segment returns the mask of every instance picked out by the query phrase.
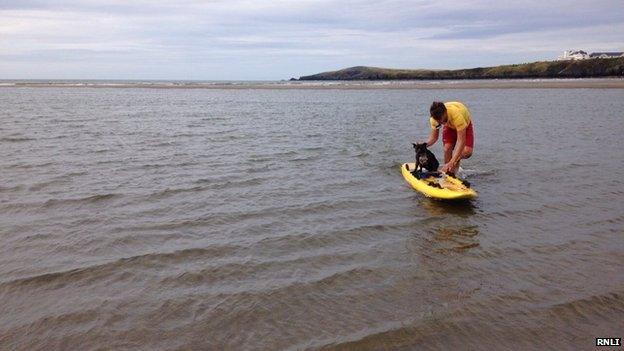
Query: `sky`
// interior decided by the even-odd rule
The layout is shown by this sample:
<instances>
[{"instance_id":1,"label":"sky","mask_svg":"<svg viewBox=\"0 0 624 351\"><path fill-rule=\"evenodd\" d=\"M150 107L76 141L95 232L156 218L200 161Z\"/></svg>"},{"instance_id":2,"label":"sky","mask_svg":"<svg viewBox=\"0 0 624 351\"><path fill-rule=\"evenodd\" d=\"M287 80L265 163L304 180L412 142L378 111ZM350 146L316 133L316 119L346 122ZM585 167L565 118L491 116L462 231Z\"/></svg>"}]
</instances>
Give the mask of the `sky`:
<instances>
[{"instance_id":1,"label":"sky","mask_svg":"<svg viewBox=\"0 0 624 351\"><path fill-rule=\"evenodd\" d=\"M360 65L393 68L420 68L443 69L469 68L554 59L566 49L581 49L587 51L624 51L624 4L622 0L565 1L561 0L519 1L512 2L481 0L454 1L338 0L216 0L196 1L122 0L98 1L0 0L0 79L124 79L219 80L279 80Z\"/></svg>"}]
</instances>

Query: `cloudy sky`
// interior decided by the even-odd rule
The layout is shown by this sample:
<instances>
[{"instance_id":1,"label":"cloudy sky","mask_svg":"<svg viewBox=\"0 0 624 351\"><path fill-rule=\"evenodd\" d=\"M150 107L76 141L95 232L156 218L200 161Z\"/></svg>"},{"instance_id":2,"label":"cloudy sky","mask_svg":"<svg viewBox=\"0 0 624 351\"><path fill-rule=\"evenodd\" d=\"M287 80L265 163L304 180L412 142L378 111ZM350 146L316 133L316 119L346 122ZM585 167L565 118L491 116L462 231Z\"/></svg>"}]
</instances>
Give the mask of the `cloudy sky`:
<instances>
[{"instance_id":1,"label":"cloudy sky","mask_svg":"<svg viewBox=\"0 0 624 351\"><path fill-rule=\"evenodd\" d=\"M252 0L161 1L155 0L82 0L78 1L18 0L0 0L0 79L187 79L210 80L277 80L359 65L398 68L465 68L552 59L566 49L583 49L587 51L624 51L624 4L623 0L563 1L559 0L517 1L507 4L503 1L475 0L458 1L436 0L399 1L395 0Z\"/></svg>"}]
</instances>

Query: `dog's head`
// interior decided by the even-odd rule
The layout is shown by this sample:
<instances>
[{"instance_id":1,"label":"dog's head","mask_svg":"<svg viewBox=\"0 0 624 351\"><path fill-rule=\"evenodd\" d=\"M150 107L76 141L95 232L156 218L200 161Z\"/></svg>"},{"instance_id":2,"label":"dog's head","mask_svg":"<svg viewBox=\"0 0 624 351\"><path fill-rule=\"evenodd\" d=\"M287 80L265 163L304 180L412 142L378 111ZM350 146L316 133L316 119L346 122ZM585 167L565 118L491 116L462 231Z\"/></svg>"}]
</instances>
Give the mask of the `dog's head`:
<instances>
[{"instance_id":1,"label":"dog's head","mask_svg":"<svg viewBox=\"0 0 624 351\"><path fill-rule=\"evenodd\" d=\"M427 148L427 143L423 143L415 144L417 143L412 143L414 148L416 152L417 153L426 152Z\"/></svg>"},{"instance_id":2,"label":"dog's head","mask_svg":"<svg viewBox=\"0 0 624 351\"><path fill-rule=\"evenodd\" d=\"M413 143L413 146L415 150L417 163L421 165L426 165L429 161L429 159L427 153L427 144L425 143L421 143L419 144Z\"/></svg>"}]
</instances>

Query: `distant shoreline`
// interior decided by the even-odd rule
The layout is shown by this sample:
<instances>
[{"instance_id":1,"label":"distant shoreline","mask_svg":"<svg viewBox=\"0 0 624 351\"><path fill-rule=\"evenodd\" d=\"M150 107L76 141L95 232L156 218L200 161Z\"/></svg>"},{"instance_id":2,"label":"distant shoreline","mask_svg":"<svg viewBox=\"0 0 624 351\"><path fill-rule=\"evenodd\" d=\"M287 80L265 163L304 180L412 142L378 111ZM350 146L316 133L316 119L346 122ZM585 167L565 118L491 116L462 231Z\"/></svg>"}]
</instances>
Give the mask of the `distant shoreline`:
<instances>
[{"instance_id":1,"label":"distant shoreline","mask_svg":"<svg viewBox=\"0 0 624 351\"><path fill-rule=\"evenodd\" d=\"M4 82L0 81L0 88L88 88L99 89L103 88L132 89L213 89L221 90L232 89L236 90L253 89L285 90L294 89L325 90L329 89L352 90L374 90L378 89L401 90L462 89L546 89L550 88L565 89L577 89L581 88L596 89L624 89L624 78L599 78L597 79L550 79L528 80L523 79L513 80L473 80L431 81L318 81L276 82L212 83L190 82L181 83L161 82L129 82L125 83L97 82L92 81L86 82L28 82L22 81Z\"/></svg>"},{"instance_id":2,"label":"distant shoreline","mask_svg":"<svg viewBox=\"0 0 624 351\"><path fill-rule=\"evenodd\" d=\"M518 64L450 70L420 69L401 69L360 66L351 67L335 71L331 71L300 77L298 81L319 80L341 81L358 80L442 80L483 79L554 79L577 78L595 78L624 77L624 56L615 58L595 58L583 60L572 60L542 61Z\"/></svg>"}]
</instances>

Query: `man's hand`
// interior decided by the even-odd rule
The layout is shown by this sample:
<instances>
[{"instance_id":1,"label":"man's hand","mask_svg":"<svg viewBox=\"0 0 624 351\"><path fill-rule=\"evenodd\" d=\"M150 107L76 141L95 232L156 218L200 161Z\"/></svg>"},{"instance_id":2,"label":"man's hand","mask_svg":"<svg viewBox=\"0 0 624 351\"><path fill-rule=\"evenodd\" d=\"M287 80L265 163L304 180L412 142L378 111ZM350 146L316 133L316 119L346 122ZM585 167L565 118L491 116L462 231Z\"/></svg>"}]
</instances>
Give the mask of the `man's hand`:
<instances>
[{"instance_id":1,"label":"man's hand","mask_svg":"<svg viewBox=\"0 0 624 351\"><path fill-rule=\"evenodd\" d=\"M456 164L452 161L451 161L447 163L440 169L441 172L446 173L453 169L455 165Z\"/></svg>"}]
</instances>

